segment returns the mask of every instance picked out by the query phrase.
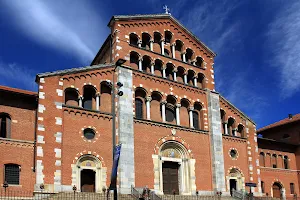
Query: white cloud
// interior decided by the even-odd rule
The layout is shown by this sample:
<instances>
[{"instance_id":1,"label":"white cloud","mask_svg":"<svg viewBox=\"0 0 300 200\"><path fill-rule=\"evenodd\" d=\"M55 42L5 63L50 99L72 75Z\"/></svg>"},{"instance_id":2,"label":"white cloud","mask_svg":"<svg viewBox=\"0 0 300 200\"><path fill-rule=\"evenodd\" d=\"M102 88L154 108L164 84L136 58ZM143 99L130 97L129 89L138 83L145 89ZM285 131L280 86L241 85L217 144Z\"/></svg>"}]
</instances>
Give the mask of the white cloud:
<instances>
[{"instance_id":1,"label":"white cloud","mask_svg":"<svg viewBox=\"0 0 300 200\"><path fill-rule=\"evenodd\" d=\"M271 64L278 69L280 81L279 81L281 92L281 98L287 98L300 91L300 33L300 4L299 0L294 2L290 2L287 4L283 4L281 8L276 17L269 27L270 29L267 35L268 39L268 48L272 51L273 55Z\"/></svg>"},{"instance_id":2,"label":"white cloud","mask_svg":"<svg viewBox=\"0 0 300 200\"><path fill-rule=\"evenodd\" d=\"M35 81L35 75L36 73L26 68L15 63L5 63L0 60L0 85L4 85L12 87L16 87L29 90L36 91L37 87Z\"/></svg>"},{"instance_id":3,"label":"white cloud","mask_svg":"<svg viewBox=\"0 0 300 200\"><path fill-rule=\"evenodd\" d=\"M91 61L107 35L106 25L95 11L101 12L101 9L96 10L88 5L87 1L73 1L69 0L57 1L44 1L4 0L0 6L5 7L7 18L13 22L24 33L31 39L39 43L67 53L77 58L84 63Z\"/></svg>"}]
</instances>

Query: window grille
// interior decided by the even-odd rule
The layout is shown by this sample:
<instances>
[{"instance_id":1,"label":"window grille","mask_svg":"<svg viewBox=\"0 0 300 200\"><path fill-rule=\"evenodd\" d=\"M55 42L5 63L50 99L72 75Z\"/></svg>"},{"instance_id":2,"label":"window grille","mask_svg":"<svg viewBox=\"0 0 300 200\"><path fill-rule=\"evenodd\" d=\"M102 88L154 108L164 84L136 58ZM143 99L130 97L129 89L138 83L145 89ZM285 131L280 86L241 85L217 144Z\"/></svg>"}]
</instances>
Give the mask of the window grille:
<instances>
[{"instance_id":1,"label":"window grille","mask_svg":"<svg viewBox=\"0 0 300 200\"><path fill-rule=\"evenodd\" d=\"M135 99L135 110L136 118L141 119L143 119L143 101L140 99Z\"/></svg>"},{"instance_id":2,"label":"window grille","mask_svg":"<svg viewBox=\"0 0 300 200\"><path fill-rule=\"evenodd\" d=\"M8 184L19 185L20 171L19 165L13 164L6 164L5 167L5 180L6 180Z\"/></svg>"},{"instance_id":3,"label":"window grille","mask_svg":"<svg viewBox=\"0 0 300 200\"><path fill-rule=\"evenodd\" d=\"M293 194L294 194L294 183L290 183L290 193Z\"/></svg>"}]
</instances>

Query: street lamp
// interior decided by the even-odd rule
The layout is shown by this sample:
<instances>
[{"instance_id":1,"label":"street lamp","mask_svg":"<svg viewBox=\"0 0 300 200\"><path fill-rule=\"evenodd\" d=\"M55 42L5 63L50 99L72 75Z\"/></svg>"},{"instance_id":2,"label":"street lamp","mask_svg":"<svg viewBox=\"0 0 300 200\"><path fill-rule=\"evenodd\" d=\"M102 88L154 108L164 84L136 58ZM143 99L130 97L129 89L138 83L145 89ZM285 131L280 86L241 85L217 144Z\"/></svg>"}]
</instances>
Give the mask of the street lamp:
<instances>
[{"instance_id":1,"label":"street lamp","mask_svg":"<svg viewBox=\"0 0 300 200\"><path fill-rule=\"evenodd\" d=\"M117 68L126 62L126 60L122 59L118 59L116 62L115 67L113 71L112 84L112 112L111 110L112 116L112 140L113 153L112 160L114 160L116 143L116 118L115 101L116 96L115 79L115 73ZM123 83L119 82L117 82L117 90L118 90L117 94L118 96L122 96L124 92L119 89L123 86ZM114 200L117 200L117 189L115 188L113 188L114 194Z\"/></svg>"},{"instance_id":2,"label":"street lamp","mask_svg":"<svg viewBox=\"0 0 300 200\"><path fill-rule=\"evenodd\" d=\"M6 190L9 185L8 184L6 180L5 180L3 184L3 187L5 191L5 197L6 195Z\"/></svg>"}]
</instances>

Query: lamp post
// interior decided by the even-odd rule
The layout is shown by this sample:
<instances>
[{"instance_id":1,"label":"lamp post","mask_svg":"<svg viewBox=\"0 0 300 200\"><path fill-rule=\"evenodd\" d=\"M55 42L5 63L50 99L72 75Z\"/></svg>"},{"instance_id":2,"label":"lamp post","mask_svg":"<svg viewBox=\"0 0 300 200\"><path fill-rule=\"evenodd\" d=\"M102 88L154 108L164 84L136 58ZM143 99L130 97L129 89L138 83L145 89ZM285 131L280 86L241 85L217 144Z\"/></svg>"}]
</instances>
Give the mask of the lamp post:
<instances>
[{"instance_id":1,"label":"lamp post","mask_svg":"<svg viewBox=\"0 0 300 200\"><path fill-rule=\"evenodd\" d=\"M3 187L5 191L5 198L6 196L6 190L8 187L9 186L6 180L5 180L3 184Z\"/></svg>"},{"instance_id":2,"label":"lamp post","mask_svg":"<svg viewBox=\"0 0 300 200\"><path fill-rule=\"evenodd\" d=\"M113 71L112 84L112 112L111 110L112 116L112 141L113 153L112 159L113 161L115 156L116 138L116 118L115 101L116 96L115 79L115 73L117 68L126 62L126 60L122 59L118 59L115 65L115 67ZM123 94L123 92L119 90L119 89L124 85L120 82L117 83L118 88L117 88L118 90L117 94L118 96L122 96ZM116 186L114 189L113 187L114 195L114 200L117 200L117 191Z\"/></svg>"}]
</instances>

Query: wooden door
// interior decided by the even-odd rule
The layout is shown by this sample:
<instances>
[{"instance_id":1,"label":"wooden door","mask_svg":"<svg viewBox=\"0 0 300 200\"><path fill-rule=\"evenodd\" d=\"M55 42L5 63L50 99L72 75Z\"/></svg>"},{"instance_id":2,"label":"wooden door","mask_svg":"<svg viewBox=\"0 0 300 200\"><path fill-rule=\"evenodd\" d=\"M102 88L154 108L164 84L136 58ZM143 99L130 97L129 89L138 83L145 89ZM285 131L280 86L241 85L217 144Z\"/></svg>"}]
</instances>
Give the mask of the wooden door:
<instances>
[{"instance_id":1,"label":"wooden door","mask_svg":"<svg viewBox=\"0 0 300 200\"><path fill-rule=\"evenodd\" d=\"M281 198L281 190L279 185L275 184L274 184L272 188L273 190L273 197L276 198Z\"/></svg>"},{"instance_id":2,"label":"wooden door","mask_svg":"<svg viewBox=\"0 0 300 200\"><path fill-rule=\"evenodd\" d=\"M179 194L179 190L178 173L179 167L178 163L174 162L164 162L163 165L163 190L164 194L173 194L173 189L175 192L175 194Z\"/></svg>"}]
</instances>

